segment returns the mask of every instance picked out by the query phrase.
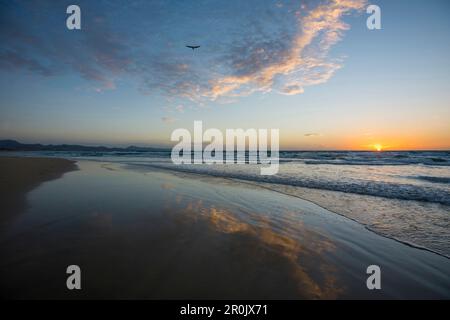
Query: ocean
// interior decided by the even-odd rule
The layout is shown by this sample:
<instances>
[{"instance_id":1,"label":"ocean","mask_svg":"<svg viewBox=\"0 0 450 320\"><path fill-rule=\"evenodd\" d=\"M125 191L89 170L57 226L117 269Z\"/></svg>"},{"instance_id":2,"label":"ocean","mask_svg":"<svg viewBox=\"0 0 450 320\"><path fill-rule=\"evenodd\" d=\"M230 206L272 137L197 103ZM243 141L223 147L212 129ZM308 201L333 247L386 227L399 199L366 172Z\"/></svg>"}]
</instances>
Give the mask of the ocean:
<instances>
[{"instance_id":1,"label":"ocean","mask_svg":"<svg viewBox=\"0 0 450 320\"><path fill-rule=\"evenodd\" d=\"M224 164L218 165L196 164L173 165L170 158L170 151L144 152L40 152L15 152L14 155L60 157L72 159L119 163L129 166L137 166L151 170L155 168L174 171L183 174L196 174L234 179L285 194L305 199L362 224L369 230L412 246L429 250L450 258L450 151L404 151L392 152L316 151L281 151L279 157L280 166L278 174L271 176L260 175L260 164Z\"/></svg>"}]
</instances>

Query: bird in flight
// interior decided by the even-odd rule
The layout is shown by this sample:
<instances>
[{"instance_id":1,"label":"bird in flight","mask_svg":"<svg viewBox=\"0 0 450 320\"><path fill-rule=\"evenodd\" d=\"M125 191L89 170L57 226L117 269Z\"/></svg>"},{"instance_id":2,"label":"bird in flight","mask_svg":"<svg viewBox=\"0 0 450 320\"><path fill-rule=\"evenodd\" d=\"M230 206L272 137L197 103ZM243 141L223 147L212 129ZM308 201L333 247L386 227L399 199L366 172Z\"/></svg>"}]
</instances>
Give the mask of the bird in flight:
<instances>
[{"instance_id":1,"label":"bird in flight","mask_svg":"<svg viewBox=\"0 0 450 320\"><path fill-rule=\"evenodd\" d=\"M186 45L187 48L191 48L194 52L194 49L196 49L200 47L200 46L197 45L197 46Z\"/></svg>"}]
</instances>

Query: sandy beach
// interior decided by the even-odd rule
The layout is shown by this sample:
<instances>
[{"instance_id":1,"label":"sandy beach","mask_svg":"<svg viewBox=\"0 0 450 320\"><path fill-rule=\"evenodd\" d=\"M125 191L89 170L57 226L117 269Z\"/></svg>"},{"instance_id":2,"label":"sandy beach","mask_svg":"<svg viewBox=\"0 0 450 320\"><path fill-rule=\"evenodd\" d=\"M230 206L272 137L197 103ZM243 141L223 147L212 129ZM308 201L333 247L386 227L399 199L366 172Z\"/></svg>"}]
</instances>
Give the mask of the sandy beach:
<instances>
[{"instance_id":1,"label":"sandy beach","mask_svg":"<svg viewBox=\"0 0 450 320\"><path fill-rule=\"evenodd\" d=\"M0 157L0 192L2 195L2 214L0 217L0 226L8 222L11 217L25 208L26 205L25 198L26 193L36 187L43 182L57 178L66 172L71 171L76 169L74 162L66 159L46 158L3 157Z\"/></svg>"},{"instance_id":2,"label":"sandy beach","mask_svg":"<svg viewBox=\"0 0 450 320\"><path fill-rule=\"evenodd\" d=\"M450 298L450 284L448 276L450 260L428 251L414 248L372 232L355 222L302 199L228 179L104 162L78 161L79 170L66 173L61 178L43 183L26 195L27 207L0 232L0 285L2 298L127 299L333 299L350 298L363 299ZM13 181L18 167L22 175L33 171L31 184L20 183L23 193L42 181L57 177L75 166L70 161L51 159L36 161L32 159L1 159L9 165L8 175L2 175L4 182ZM69 291L66 287L66 267L73 264L79 265L82 271L82 291ZM369 291L366 286L366 267L373 264L380 265L382 272L382 290Z\"/></svg>"}]
</instances>

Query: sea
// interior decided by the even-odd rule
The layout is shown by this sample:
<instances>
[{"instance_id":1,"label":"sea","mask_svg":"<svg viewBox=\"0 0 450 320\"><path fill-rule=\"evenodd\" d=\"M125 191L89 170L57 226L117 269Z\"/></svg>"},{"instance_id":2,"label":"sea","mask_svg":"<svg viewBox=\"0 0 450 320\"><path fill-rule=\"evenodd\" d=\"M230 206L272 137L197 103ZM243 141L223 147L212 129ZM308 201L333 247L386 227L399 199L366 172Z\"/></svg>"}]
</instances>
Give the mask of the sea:
<instances>
[{"instance_id":1,"label":"sea","mask_svg":"<svg viewBox=\"0 0 450 320\"><path fill-rule=\"evenodd\" d=\"M195 174L239 180L252 186L265 188L311 201L325 208L362 224L369 230L412 246L450 257L450 151L385 151L381 152L351 151L279 151L279 170L276 175L266 176L260 174L261 164L192 164L174 165L171 160L171 150L166 151L120 152L37 151L33 152L3 152L4 155L59 157L71 159L119 163L129 166L138 166L142 169L154 170L156 169L169 170L178 174Z\"/></svg>"}]
</instances>

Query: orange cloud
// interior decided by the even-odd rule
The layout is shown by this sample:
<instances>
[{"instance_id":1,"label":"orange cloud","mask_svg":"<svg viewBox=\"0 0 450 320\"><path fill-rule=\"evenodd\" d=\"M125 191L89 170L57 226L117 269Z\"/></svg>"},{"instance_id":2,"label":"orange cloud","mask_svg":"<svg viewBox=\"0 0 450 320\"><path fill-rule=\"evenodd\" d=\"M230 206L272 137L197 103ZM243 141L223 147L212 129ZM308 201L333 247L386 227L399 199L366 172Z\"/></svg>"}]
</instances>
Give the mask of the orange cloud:
<instances>
[{"instance_id":1,"label":"orange cloud","mask_svg":"<svg viewBox=\"0 0 450 320\"><path fill-rule=\"evenodd\" d=\"M290 47L286 52L280 52L281 59L268 65L261 64L261 68L242 75L227 76L210 81L211 89L203 94L214 100L222 96L236 96L247 95L257 91L267 92L276 87L279 92L285 94L296 94L303 93L303 87L327 82L341 66L337 63L325 61L330 48L342 38L342 32L350 28L341 19L345 15L353 11L362 9L367 2L363 0L333 0L328 3L320 5L314 9L306 16L301 16L297 19L299 28L298 35L294 38ZM277 77L282 77L281 85L276 85Z\"/></svg>"}]
</instances>

